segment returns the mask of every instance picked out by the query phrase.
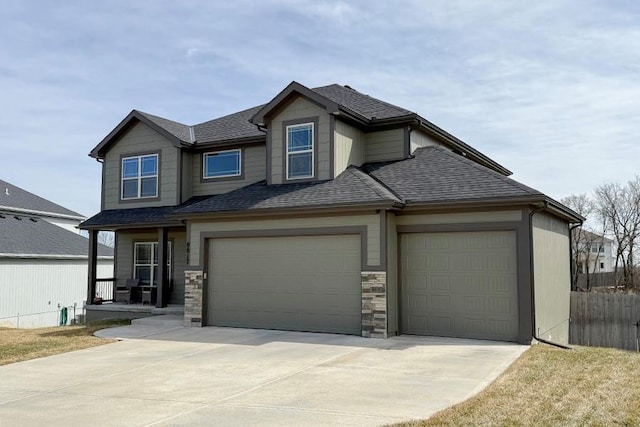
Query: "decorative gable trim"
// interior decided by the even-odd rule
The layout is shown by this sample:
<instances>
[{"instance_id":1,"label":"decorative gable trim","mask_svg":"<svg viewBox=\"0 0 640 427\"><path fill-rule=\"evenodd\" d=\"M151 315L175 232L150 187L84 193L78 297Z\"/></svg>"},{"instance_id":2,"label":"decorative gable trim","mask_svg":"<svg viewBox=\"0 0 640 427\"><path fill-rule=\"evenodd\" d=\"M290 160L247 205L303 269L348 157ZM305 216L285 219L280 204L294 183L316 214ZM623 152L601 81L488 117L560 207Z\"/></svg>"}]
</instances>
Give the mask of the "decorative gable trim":
<instances>
[{"instance_id":1,"label":"decorative gable trim","mask_svg":"<svg viewBox=\"0 0 640 427\"><path fill-rule=\"evenodd\" d=\"M323 108L330 114L339 112L339 105L333 101L315 92L299 83L293 81L282 91L268 103L261 108L255 115L251 117L250 122L258 126L266 126L269 118L285 104L289 100L293 94L297 94L306 98Z\"/></svg>"},{"instance_id":2,"label":"decorative gable trim","mask_svg":"<svg viewBox=\"0 0 640 427\"><path fill-rule=\"evenodd\" d=\"M144 124L164 137L171 142L174 146L179 147L185 144L190 144L192 141L184 141L155 123L140 112L136 110L132 110L94 149L89 153L90 157L97 158L103 158L109 147L115 142L128 130L135 124L139 122Z\"/></svg>"}]
</instances>

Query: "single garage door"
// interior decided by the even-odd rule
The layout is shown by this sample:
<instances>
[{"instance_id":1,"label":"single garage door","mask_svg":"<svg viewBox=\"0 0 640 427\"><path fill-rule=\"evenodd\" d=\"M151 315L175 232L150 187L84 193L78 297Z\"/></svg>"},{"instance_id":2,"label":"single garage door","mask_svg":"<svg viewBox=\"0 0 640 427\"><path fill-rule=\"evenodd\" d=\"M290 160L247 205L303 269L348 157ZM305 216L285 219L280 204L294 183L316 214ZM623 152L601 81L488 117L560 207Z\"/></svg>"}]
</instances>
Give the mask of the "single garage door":
<instances>
[{"instance_id":1,"label":"single garage door","mask_svg":"<svg viewBox=\"0 0 640 427\"><path fill-rule=\"evenodd\" d=\"M514 231L489 231L485 232L412 233L401 235L402 302L401 306L402 332L408 334L516 341L518 333L516 238Z\"/></svg>"},{"instance_id":2,"label":"single garage door","mask_svg":"<svg viewBox=\"0 0 640 427\"><path fill-rule=\"evenodd\" d=\"M354 334L361 335L361 291L360 276L361 252L359 235L266 237L212 239L209 244L208 325Z\"/></svg>"}]
</instances>

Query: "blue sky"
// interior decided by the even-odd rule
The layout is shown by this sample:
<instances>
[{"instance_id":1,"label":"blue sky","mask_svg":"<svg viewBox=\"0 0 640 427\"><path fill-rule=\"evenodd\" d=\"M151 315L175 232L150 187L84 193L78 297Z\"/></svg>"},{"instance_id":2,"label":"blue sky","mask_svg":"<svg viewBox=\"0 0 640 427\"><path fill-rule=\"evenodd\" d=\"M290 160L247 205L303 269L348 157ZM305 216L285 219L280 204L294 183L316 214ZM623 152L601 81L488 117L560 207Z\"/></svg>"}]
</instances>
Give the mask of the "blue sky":
<instances>
[{"instance_id":1,"label":"blue sky","mask_svg":"<svg viewBox=\"0 0 640 427\"><path fill-rule=\"evenodd\" d=\"M364 93L415 111L512 170L516 179L557 199L570 194L588 192L603 182L626 182L639 172L640 157L640 1L540 1L536 2L418 1L377 2L367 1L278 0L272 1L55 1L4 0L0 9L0 148L0 178L88 216L99 212L100 188L100 165L86 154L134 108L191 125L266 102L293 80L310 87L334 83L347 84Z\"/></svg>"}]
</instances>

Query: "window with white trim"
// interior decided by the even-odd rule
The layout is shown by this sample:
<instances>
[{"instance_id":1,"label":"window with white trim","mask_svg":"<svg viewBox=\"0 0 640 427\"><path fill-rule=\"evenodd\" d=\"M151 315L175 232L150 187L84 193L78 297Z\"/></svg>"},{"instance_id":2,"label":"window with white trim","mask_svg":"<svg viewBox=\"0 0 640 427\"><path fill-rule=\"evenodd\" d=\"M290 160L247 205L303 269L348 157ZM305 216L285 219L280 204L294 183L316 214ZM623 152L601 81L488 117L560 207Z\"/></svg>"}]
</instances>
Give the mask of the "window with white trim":
<instances>
[{"instance_id":1,"label":"window with white trim","mask_svg":"<svg viewBox=\"0 0 640 427\"><path fill-rule=\"evenodd\" d=\"M121 196L122 200L145 198L153 198L158 196L158 154L145 155L126 157L122 159Z\"/></svg>"},{"instance_id":2,"label":"window with white trim","mask_svg":"<svg viewBox=\"0 0 640 427\"><path fill-rule=\"evenodd\" d=\"M241 175L241 149L235 149L233 150L229 150L206 153L203 156L203 179L211 178L236 177Z\"/></svg>"},{"instance_id":3,"label":"window with white trim","mask_svg":"<svg viewBox=\"0 0 640 427\"><path fill-rule=\"evenodd\" d=\"M158 242L136 242L134 246L134 278L140 279L140 284L157 286L158 264ZM167 251L167 263L168 277L171 278L171 269L172 259L171 242L168 242Z\"/></svg>"},{"instance_id":4,"label":"window with white trim","mask_svg":"<svg viewBox=\"0 0 640 427\"><path fill-rule=\"evenodd\" d=\"M286 127L286 166L287 180L297 179L312 178L314 175L314 123L301 124L291 125Z\"/></svg>"}]
</instances>

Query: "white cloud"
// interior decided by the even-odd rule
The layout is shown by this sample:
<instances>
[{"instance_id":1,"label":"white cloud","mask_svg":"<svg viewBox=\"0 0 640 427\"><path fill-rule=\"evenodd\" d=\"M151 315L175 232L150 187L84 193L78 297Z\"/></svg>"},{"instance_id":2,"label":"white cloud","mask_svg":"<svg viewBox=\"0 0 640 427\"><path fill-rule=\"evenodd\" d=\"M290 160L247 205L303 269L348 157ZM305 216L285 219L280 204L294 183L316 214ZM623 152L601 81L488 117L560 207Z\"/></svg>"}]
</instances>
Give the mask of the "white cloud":
<instances>
[{"instance_id":1,"label":"white cloud","mask_svg":"<svg viewBox=\"0 0 640 427\"><path fill-rule=\"evenodd\" d=\"M640 13L633 3L546 1L518 5L510 1L484 2L443 0L390 2L293 0L214 2L205 1L163 2L126 2L118 0L89 3L77 0L58 4L34 1L3 3L1 38L12 42L0 44L0 91L7 102L0 105L0 177L83 213L94 214L99 208L99 168L87 154L133 107L187 123L199 122L268 101L293 79L312 86L338 82L417 112L504 164L523 182L559 198L570 193L587 192L603 181L626 181L635 174L640 147L635 140L640 131L640 104L639 65Z\"/></svg>"}]
</instances>

